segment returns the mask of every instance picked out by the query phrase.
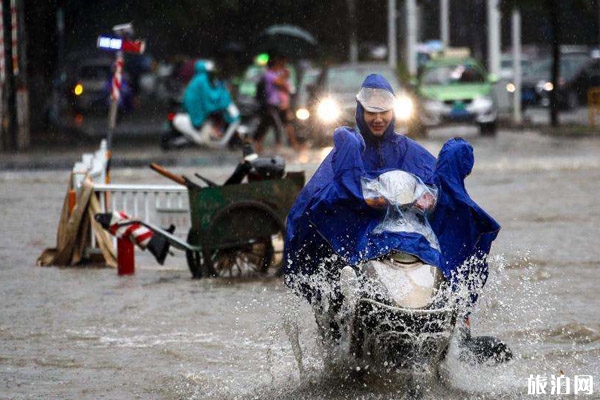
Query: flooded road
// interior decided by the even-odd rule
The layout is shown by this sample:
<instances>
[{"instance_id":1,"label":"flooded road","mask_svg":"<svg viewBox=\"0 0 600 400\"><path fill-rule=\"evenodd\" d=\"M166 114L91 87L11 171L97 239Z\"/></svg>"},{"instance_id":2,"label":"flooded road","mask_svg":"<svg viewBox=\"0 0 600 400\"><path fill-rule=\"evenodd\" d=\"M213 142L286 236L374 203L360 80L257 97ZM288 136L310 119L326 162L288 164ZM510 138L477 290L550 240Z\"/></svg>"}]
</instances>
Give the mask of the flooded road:
<instances>
[{"instance_id":1,"label":"flooded road","mask_svg":"<svg viewBox=\"0 0 600 400\"><path fill-rule=\"evenodd\" d=\"M161 268L146 253L137 253L138 267L134 276L120 277L110 268L35 268L35 260L44 248L54 246L58 220L69 171L0 172L0 295L0 399L52 398L63 399L384 399L402 398L403 383L386 380L358 382L346 379L325 367L311 310L304 302L291 295L279 281L192 280L183 256L173 257ZM474 366L461 362L451 350L444 367L448 383L431 383L424 392L424 399L481 399L572 398L576 377L593 376L594 394L580 393L577 398L600 398L600 381L600 242L598 238L600 218L600 139L551 138L533 133L500 132L496 139L465 135L475 148L476 165L466 184L471 196L504 227L492 249L490 268L491 274L473 318L473 333L495 335L508 343L517 357L503 366ZM113 173L115 183L166 183L148 169L120 169ZM285 329L296 326L306 372L301 376ZM550 395L552 377L562 373L570 379L571 396ZM180 173L198 172L220 182L233 170L232 166L199 170L174 170ZM528 394L532 377L547 378L546 394L536 397ZM447 136L443 131L421 142L436 155ZM319 152L312 152L306 164L290 163L288 169L314 171Z\"/></svg>"}]
</instances>

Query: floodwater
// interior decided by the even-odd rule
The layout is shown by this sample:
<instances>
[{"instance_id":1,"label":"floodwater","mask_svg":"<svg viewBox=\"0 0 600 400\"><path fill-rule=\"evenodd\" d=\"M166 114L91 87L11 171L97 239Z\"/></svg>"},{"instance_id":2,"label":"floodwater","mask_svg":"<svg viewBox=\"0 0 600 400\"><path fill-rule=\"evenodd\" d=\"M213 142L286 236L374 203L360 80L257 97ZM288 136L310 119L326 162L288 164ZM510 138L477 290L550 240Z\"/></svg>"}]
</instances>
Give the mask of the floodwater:
<instances>
[{"instance_id":1,"label":"floodwater","mask_svg":"<svg viewBox=\"0 0 600 400\"><path fill-rule=\"evenodd\" d=\"M291 295L278 280L264 281L191 280L183 257L173 257L161 268L146 254L138 253L136 275L118 278L116 271L103 268L36 268L35 260L44 248L54 246L57 225L69 171L0 172L0 295L0 399L400 399L405 387L393 377L360 381L348 379L346 374L325 365L310 307ZM579 378L579 398L600 398L600 321L599 292L600 254L599 225L600 139L551 138L533 133L500 132L496 139L466 135L475 147L476 167L466 183L470 194L504 226L491 254L491 276L473 316L473 334L491 334L503 339L514 351L516 359L502 366L474 366L460 361L452 350L443 366L447 382L428 382L423 399L483 399L572 398ZM166 183L147 169L113 171L115 183ZM561 373L570 380L570 396L551 395L551 382ZM221 181L234 167L219 167L195 171ZM289 338L299 338L304 370L300 373ZM442 133L422 142L436 154L447 135ZM581 376L593 377L593 394L584 394ZM546 394L528 395L543 388L532 384L534 378L547 379ZM288 169L314 171L316 163L291 164Z\"/></svg>"}]
</instances>

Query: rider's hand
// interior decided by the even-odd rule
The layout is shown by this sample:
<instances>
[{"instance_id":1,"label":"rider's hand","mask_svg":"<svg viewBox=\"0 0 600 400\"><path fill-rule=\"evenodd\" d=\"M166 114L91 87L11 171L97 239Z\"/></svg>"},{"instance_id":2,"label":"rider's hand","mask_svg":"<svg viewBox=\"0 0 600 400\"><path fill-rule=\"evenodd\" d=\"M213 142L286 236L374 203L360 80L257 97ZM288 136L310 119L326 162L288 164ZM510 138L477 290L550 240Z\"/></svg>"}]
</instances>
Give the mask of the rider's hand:
<instances>
[{"instance_id":1,"label":"rider's hand","mask_svg":"<svg viewBox=\"0 0 600 400\"><path fill-rule=\"evenodd\" d=\"M374 197L370 198L365 198L365 201L370 207L375 208L383 208L387 207L388 203L387 200L383 197Z\"/></svg>"},{"instance_id":2,"label":"rider's hand","mask_svg":"<svg viewBox=\"0 0 600 400\"><path fill-rule=\"evenodd\" d=\"M433 209L435 205L435 198L431 193L427 192L424 193L424 194L419 197L415 203L415 207L424 211L427 211Z\"/></svg>"}]
</instances>

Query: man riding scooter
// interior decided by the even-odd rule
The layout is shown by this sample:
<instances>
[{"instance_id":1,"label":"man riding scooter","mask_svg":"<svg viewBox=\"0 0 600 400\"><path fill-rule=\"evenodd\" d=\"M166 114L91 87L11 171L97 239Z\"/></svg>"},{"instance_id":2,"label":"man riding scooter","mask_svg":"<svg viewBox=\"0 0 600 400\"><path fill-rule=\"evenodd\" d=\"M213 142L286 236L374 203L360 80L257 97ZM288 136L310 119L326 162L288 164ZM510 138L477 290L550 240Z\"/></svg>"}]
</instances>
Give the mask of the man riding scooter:
<instances>
[{"instance_id":1,"label":"man riding scooter","mask_svg":"<svg viewBox=\"0 0 600 400\"><path fill-rule=\"evenodd\" d=\"M360 272L360 264L386 255L393 251L412 256L419 261L441 270L446 280L454 287L459 287L474 279L484 282L487 275L486 257L500 228L499 224L472 201L464 186L464 180L471 171L474 162L471 145L461 139L451 139L444 147L438 160L415 141L394 132L394 93L388 82L381 75L368 75L357 96L356 120L357 128L340 127L334 133L334 148L324 161L300 194L288 217L284 256L284 270L287 284L314 305L325 301L330 309L340 309L344 297L339 287L340 273L344 270ZM420 219L431 219L431 226L437 240L431 240L413 228L380 232L376 229L386 216L386 212L364 196L363 180L377 178L393 169L410 173L437 192L437 199L429 196L423 198L423 204L417 204L424 212ZM492 358L501 362L511 358L510 350L498 340L471 338L466 324L463 345L482 360ZM324 328L334 340L338 339L340 327L331 320L329 326ZM475 288L468 286L472 296L471 301L475 301ZM465 262L471 259L478 260L475 264Z\"/></svg>"},{"instance_id":2,"label":"man riding scooter","mask_svg":"<svg viewBox=\"0 0 600 400\"><path fill-rule=\"evenodd\" d=\"M183 100L183 108L186 113L177 113L174 117L172 123L175 130L191 142L199 145L226 144L235 132L239 122L239 112L232 101L228 90L222 82L211 79L209 75L214 69L214 64L209 61L197 61L195 65L195 74L184 91ZM216 122L211 118L216 115L223 121ZM223 126L219 126L219 122L222 122Z\"/></svg>"}]
</instances>

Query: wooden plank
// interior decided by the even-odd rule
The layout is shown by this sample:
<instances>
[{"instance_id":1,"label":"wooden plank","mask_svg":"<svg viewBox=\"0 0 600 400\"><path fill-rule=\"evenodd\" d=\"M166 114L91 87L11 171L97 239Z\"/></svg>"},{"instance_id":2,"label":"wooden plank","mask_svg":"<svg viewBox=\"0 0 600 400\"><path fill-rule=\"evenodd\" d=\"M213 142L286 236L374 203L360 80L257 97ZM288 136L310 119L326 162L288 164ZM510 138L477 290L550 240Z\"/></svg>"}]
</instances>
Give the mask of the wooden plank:
<instances>
[{"instance_id":1,"label":"wooden plank","mask_svg":"<svg viewBox=\"0 0 600 400\"><path fill-rule=\"evenodd\" d=\"M98 200L94 194L90 199L88 207L88 213L91 224L96 240L97 244L100 249L106 264L108 266L116 269L117 265L116 253L115 253L110 234L105 230L102 227L99 223L95 221L94 216L102 211Z\"/></svg>"}]
</instances>

